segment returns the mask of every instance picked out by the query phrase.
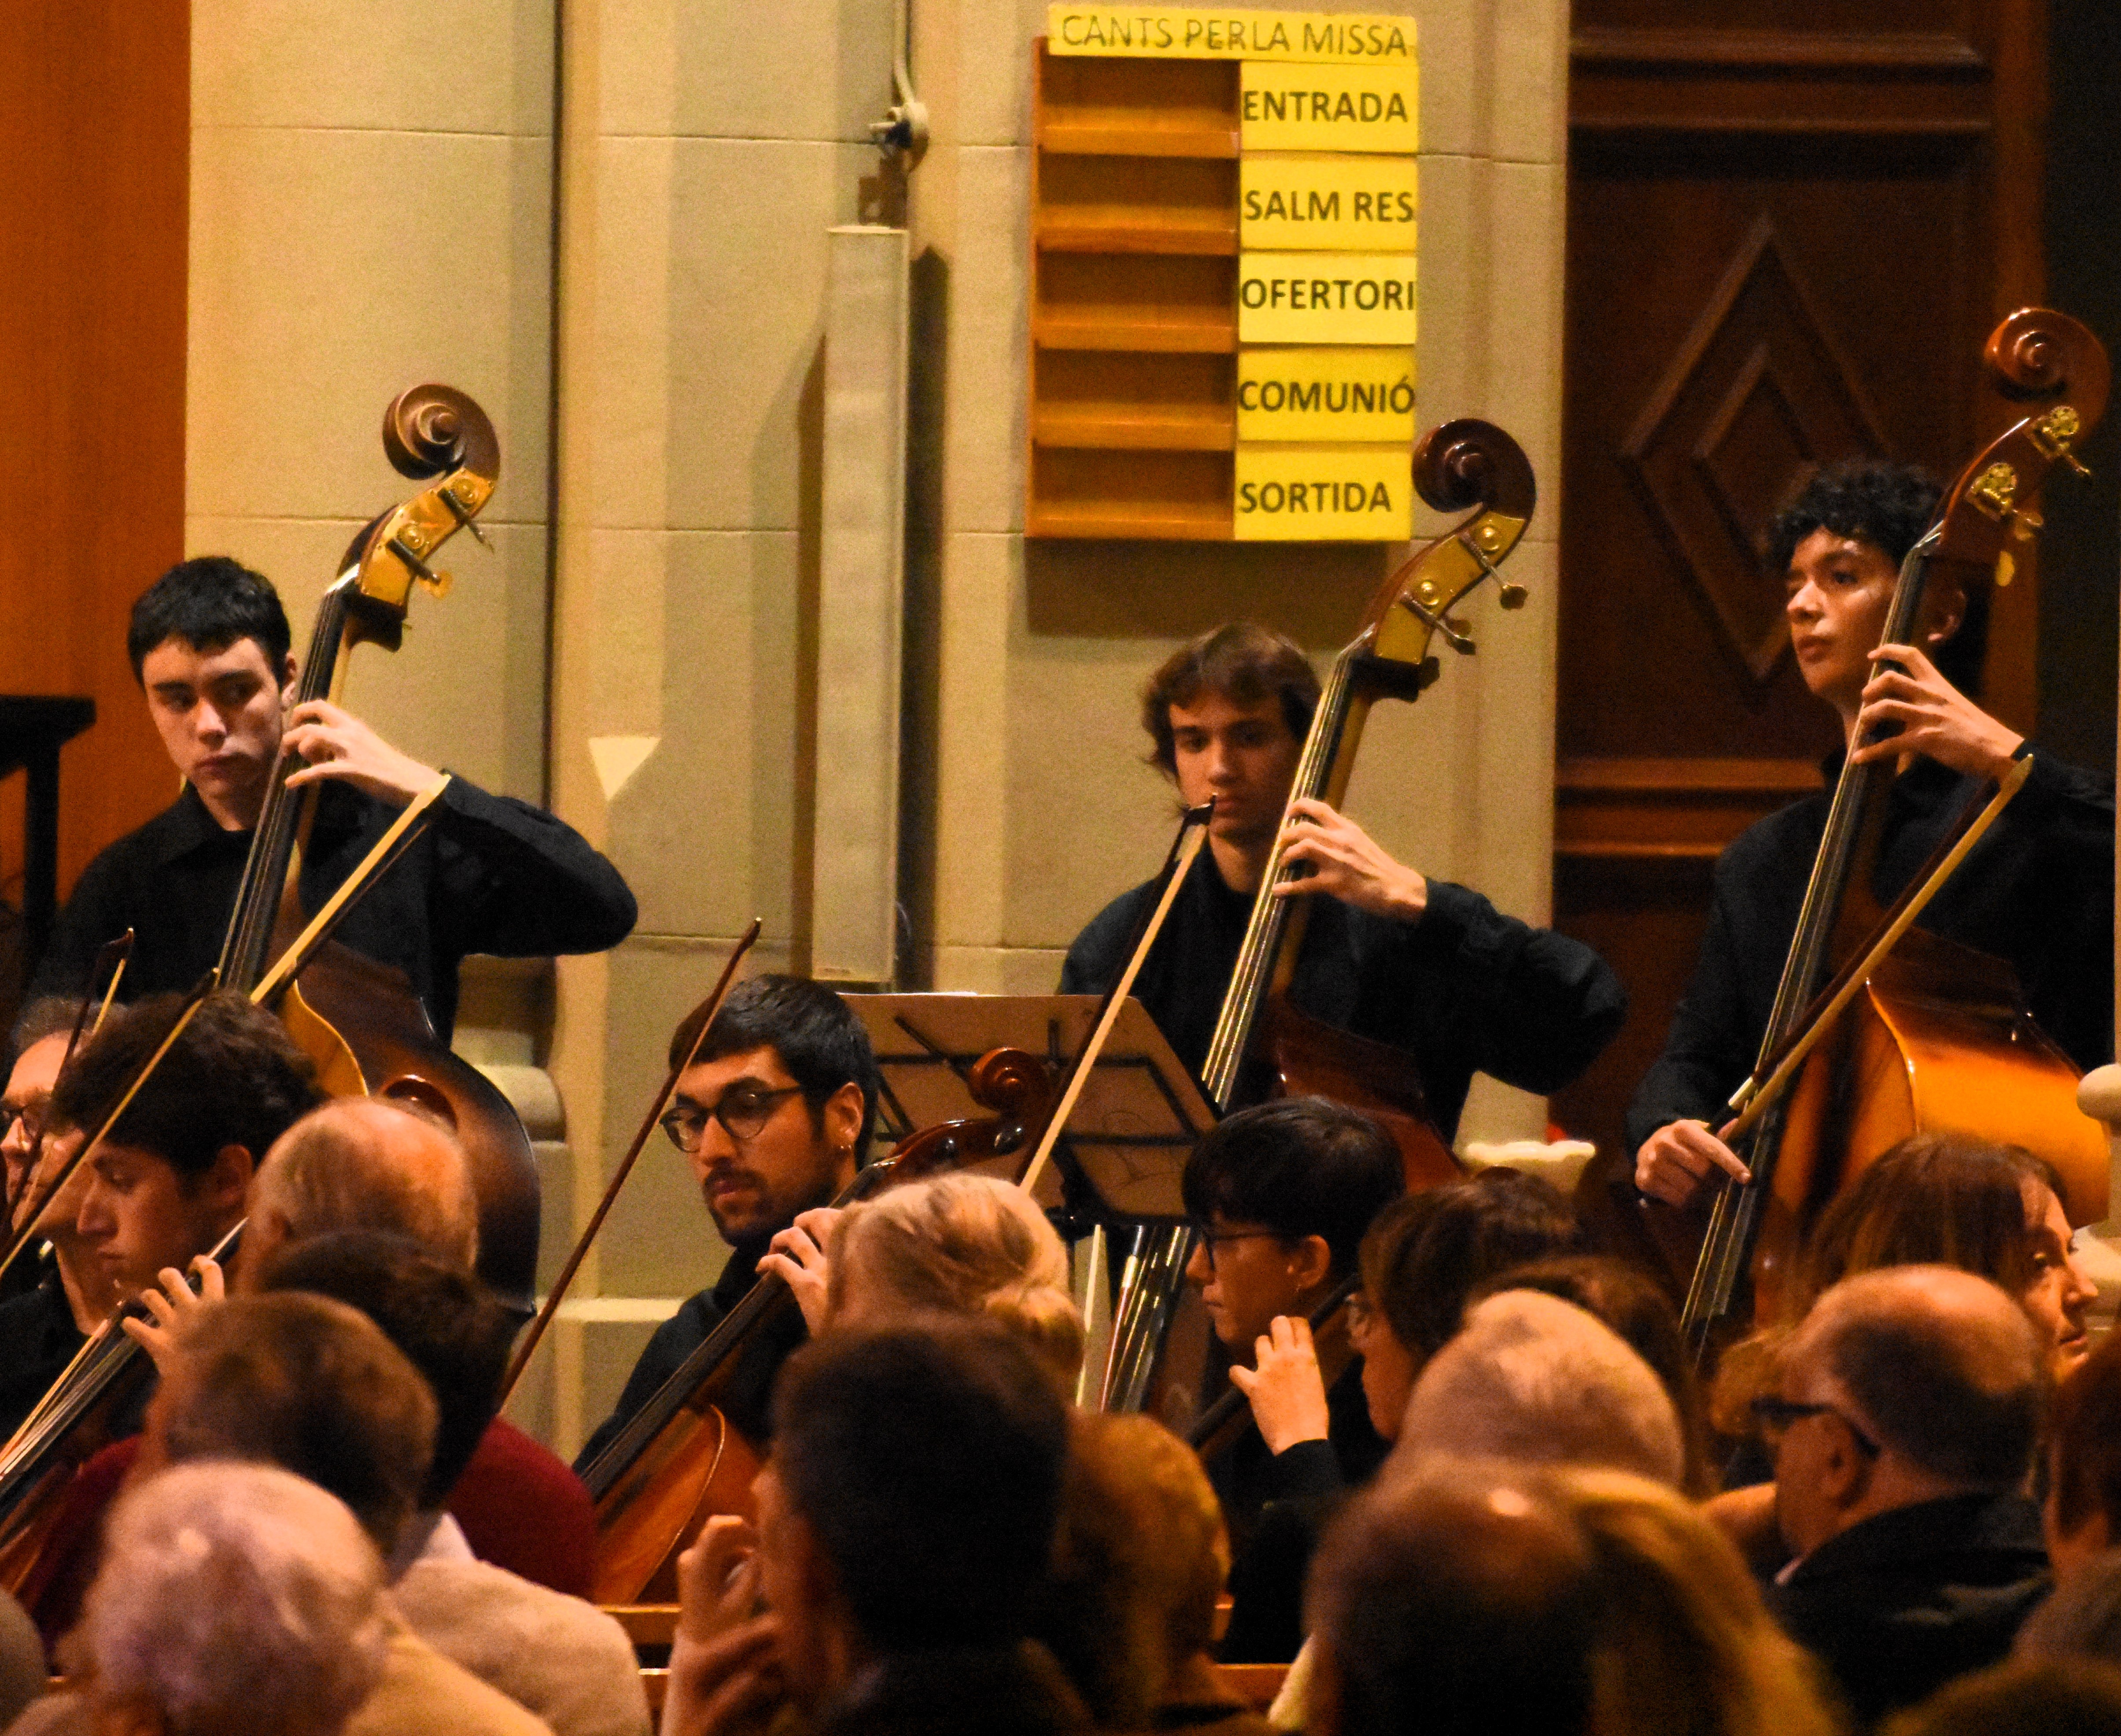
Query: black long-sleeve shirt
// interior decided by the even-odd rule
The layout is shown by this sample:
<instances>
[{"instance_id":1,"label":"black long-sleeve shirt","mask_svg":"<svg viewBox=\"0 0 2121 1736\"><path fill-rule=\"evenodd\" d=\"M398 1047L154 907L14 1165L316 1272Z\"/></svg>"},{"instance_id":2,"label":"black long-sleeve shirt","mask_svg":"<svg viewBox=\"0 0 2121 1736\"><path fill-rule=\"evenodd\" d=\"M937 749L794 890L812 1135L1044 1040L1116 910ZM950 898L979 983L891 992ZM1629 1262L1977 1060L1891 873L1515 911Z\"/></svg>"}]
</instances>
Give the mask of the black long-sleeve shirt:
<instances>
[{"instance_id":1,"label":"black long-sleeve shirt","mask_svg":"<svg viewBox=\"0 0 2121 1736\"><path fill-rule=\"evenodd\" d=\"M1502 915L1483 896L1461 887L1431 879L1426 912L1413 923L1371 915L1327 896L1313 897L1289 998L1297 1010L1336 1027L1406 1050L1419 1067L1429 1111L1447 1140L1454 1136L1472 1073L1480 1071L1530 1091L1553 1091L1578 1077L1617 1032L1625 1013L1625 992L1606 961L1581 942ZM1199 1074L1239 952L1252 900L1228 888L1208 852L1196 861L1133 989L1182 1061ZM1153 882L1122 895L1087 925L1067 953L1060 992L1102 994L1125 968L1128 944L1153 891Z\"/></svg>"},{"instance_id":2,"label":"black long-sleeve shirt","mask_svg":"<svg viewBox=\"0 0 2121 1736\"><path fill-rule=\"evenodd\" d=\"M600 951L617 944L633 927L636 901L618 871L572 829L546 812L452 779L427 830L349 910L333 937L357 952L403 970L445 1042L454 1030L460 959L473 952L519 956ZM77 996L86 991L97 949L130 926L137 935L123 990L128 998L188 989L219 958L253 834L222 829L189 787L170 808L100 852L83 873L58 919L30 993ZM343 782L324 784L299 885L307 910L318 910L394 820L399 811Z\"/></svg>"},{"instance_id":3,"label":"black long-sleeve shirt","mask_svg":"<svg viewBox=\"0 0 2121 1736\"><path fill-rule=\"evenodd\" d=\"M2111 1061L2114 812L2110 782L2037 753L2033 770L2016 797L1923 913L1918 926L2011 963L2034 1017L2048 1036L2085 1069ZM1664 1051L1638 1088L1626 1120L1630 1151L1662 1127L1684 1118L1715 1122L1756 1060L1842 762L1838 753L1823 763L1828 788L1753 825L1723 851L1716 866L1710 914L1692 983L1674 1015ZM1882 905L1898 897L1978 790L1978 781L1920 757L1891 784L1873 893Z\"/></svg>"}]
</instances>

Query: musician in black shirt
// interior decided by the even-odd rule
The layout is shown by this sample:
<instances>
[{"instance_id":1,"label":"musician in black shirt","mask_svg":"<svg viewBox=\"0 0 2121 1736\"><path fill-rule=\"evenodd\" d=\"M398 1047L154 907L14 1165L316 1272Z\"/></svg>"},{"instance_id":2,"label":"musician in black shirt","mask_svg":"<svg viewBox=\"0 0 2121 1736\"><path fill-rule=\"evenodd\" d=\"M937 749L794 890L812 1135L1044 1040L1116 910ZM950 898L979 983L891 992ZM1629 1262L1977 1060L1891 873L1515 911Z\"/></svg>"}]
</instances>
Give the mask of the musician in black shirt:
<instances>
[{"instance_id":1,"label":"musician in black shirt","mask_svg":"<svg viewBox=\"0 0 2121 1736\"><path fill-rule=\"evenodd\" d=\"M1322 801L1296 803L1285 859L1314 871L1280 891L1310 901L1310 916L1289 999L1300 1012L1410 1052L1420 1068L1430 1115L1447 1141L1454 1135L1472 1073L1480 1071L1531 1091L1550 1092L1576 1078L1620 1029L1625 993L1606 962L1581 942L1502 915L1478 892L1425 877L1391 857L1359 826ZM1182 889L1133 989L1184 1062L1200 1072L1280 821L1320 688L1309 663L1294 645L1256 626L1229 624L1186 645L1154 674L1143 696L1143 723L1154 743L1151 761L1173 780L1187 805L1216 802L1209 842ZM1063 967L1061 992L1101 994L1125 967L1128 943L1153 890L1143 886L1113 901L1074 940Z\"/></svg>"},{"instance_id":2,"label":"musician in black shirt","mask_svg":"<svg viewBox=\"0 0 2121 1736\"><path fill-rule=\"evenodd\" d=\"M315 785L320 796L301 879L301 903L314 912L362 859L407 803L440 775L392 747L357 718L324 700L292 706L296 666L287 617L269 581L225 557L202 557L170 569L134 605L127 647L153 721L185 787L173 806L100 853L83 873L58 922L31 992L79 997L99 947L130 926L138 937L124 985L128 997L186 989L218 958L273 769L284 753L305 762L287 779L290 789ZM543 811L453 780L436 804L433 824L348 912L334 937L359 953L403 969L445 1042L454 1024L459 961L468 952L525 956L604 950L625 938L636 918L635 900L615 868L568 826Z\"/></svg>"},{"instance_id":3,"label":"musician in black shirt","mask_svg":"<svg viewBox=\"0 0 2121 1736\"><path fill-rule=\"evenodd\" d=\"M1838 714L1847 743L1881 723L1901 725L1900 735L1853 750L1858 763L1909 756L1888 794L1882 847L1872 890L1881 905L1899 895L1985 782L2004 774L2028 744L1970 699L1985 643L1986 595L1970 595L1942 569L1930 578L1913 645L1879 644L1902 560L1929 524L1940 491L1910 467L1864 461L1821 472L1774 523L1770 554L1786 571L1786 613L1799 667L1810 691ZM1696 974L1674 1017L1665 1051L1639 1087L1627 1120L1639 1189L1677 1205L1691 1201L1715 1169L1744 1176L1744 1165L1712 1131L1757 1056L1825 820L1830 796L1823 790L1749 828L1722 854ZM2011 962L2035 1020L2081 1068L2111 1059L2114 807L2110 783L2040 755L2019 795L1919 919L1922 927ZM1830 786L1841 770L1839 753L1824 766Z\"/></svg>"}]
</instances>

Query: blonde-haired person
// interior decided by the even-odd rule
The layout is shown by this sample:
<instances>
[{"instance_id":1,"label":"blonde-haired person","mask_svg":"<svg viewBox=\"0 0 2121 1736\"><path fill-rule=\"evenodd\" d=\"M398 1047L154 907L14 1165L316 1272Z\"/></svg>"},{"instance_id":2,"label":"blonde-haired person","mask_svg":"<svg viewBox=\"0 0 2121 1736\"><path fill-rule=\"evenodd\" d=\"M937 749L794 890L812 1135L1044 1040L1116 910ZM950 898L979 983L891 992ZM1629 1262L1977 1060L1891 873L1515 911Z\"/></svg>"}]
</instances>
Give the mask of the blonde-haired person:
<instances>
[{"instance_id":1,"label":"blonde-haired person","mask_svg":"<svg viewBox=\"0 0 2121 1736\"><path fill-rule=\"evenodd\" d=\"M1774 1622L1738 1551L1694 1505L1662 1484L1612 1470L1565 1467L1548 1474L1558 1505L1578 1525L1592 1552L1601 1631L1594 1669L1595 1729L1652 1736L1832 1736L1841 1723L1823 1692L1817 1665Z\"/></svg>"},{"instance_id":2,"label":"blonde-haired person","mask_svg":"<svg viewBox=\"0 0 2121 1736\"><path fill-rule=\"evenodd\" d=\"M1068 1252L1043 1212L1023 1189L991 1177L954 1172L906 1184L844 1209L809 1211L776 1239L762 1267L790 1282L814 1333L837 1328L886 1326L917 1312L986 1315L1025 1341L1067 1391L1072 1391L1084 1354L1084 1323L1070 1293Z\"/></svg>"}]
</instances>

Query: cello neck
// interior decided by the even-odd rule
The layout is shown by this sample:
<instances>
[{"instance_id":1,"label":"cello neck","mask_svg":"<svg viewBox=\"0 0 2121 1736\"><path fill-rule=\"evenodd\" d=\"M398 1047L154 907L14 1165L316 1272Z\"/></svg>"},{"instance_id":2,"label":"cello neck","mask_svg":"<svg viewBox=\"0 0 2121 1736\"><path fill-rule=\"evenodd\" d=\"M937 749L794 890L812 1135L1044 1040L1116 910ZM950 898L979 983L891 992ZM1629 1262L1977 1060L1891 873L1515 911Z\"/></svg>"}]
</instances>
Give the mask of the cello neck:
<instances>
[{"instance_id":1,"label":"cello neck","mask_svg":"<svg viewBox=\"0 0 2121 1736\"><path fill-rule=\"evenodd\" d=\"M1301 912L1295 901L1276 896L1274 888L1294 872L1285 866L1280 832L1286 830L1287 808L1262 874L1236 964L1212 1037L1204 1070L1205 1091L1219 1110L1230 1108L1240 1068L1266 996L1281 974L1279 966L1301 943ZM1354 672L1367 634L1339 654L1321 696L1296 768L1289 802L1309 798L1336 801L1345 790L1367 706L1356 706Z\"/></svg>"}]
</instances>

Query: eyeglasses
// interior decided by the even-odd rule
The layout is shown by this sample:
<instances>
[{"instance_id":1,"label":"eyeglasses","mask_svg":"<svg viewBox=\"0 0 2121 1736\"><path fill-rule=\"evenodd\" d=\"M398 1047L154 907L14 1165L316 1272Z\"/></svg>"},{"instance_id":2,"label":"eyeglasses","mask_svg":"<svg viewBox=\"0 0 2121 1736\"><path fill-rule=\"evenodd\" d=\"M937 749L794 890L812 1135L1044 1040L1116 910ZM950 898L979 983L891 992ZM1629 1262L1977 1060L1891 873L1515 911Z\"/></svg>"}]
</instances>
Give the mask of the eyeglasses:
<instances>
[{"instance_id":1,"label":"eyeglasses","mask_svg":"<svg viewBox=\"0 0 2121 1736\"><path fill-rule=\"evenodd\" d=\"M660 1119L659 1124L678 1149L690 1156L702 1145L709 1117L719 1121L733 1140L741 1144L756 1137L763 1129L782 1100L803 1092L800 1085L762 1091L740 1085L726 1093L717 1103L706 1108L675 1107Z\"/></svg>"},{"instance_id":2,"label":"eyeglasses","mask_svg":"<svg viewBox=\"0 0 2121 1736\"><path fill-rule=\"evenodd\" d=\"M22 1140L26 1144L35 1144L42 1135L49 1101L49 1095L24 1104L0 1101L0 1137L3 1137L20 1124Z\"/></svg>"},{"instance_id":3,"label":"eyeglasses","mask_svg":"<svg viewBox=\"0 0 2121 1736\"><path fill-rule=\"evenodd\" d=\"M1840 1408L1830 1403L1792 1402L1772 1394L1755 1397L1748 1406L1754 1417L1759 1421L1771 1445L1778 1445L1781 1437L1794 1423L1818 1415L1831 1415L1839 1418L1866 1457L1875 1459L1880 1456L1883 1449Z\"/></svg>"},{"instance_id":4,"label":"eyeglasses","mask_svg":"<svg viewBox=\"0 0 2121 1736\"><path fill-rule=\"evenodd\" d=\"M1204 1224L1196 1223L1195 1233L1205 1253L1210 1270L1213 1272L1217 1268L1218 1250L1221 1245L1254 1240L1270 1239L1278 1240L1288 1240L1280 1232L1267 1231L1216 1231Z\"/></svg>"}]
</instances>

